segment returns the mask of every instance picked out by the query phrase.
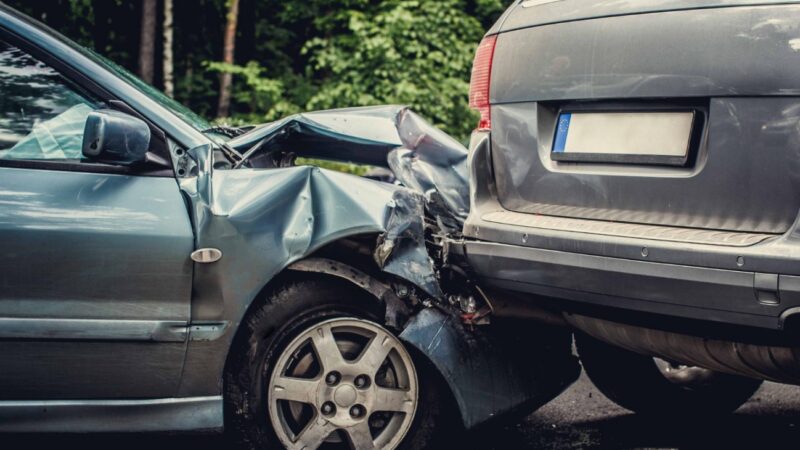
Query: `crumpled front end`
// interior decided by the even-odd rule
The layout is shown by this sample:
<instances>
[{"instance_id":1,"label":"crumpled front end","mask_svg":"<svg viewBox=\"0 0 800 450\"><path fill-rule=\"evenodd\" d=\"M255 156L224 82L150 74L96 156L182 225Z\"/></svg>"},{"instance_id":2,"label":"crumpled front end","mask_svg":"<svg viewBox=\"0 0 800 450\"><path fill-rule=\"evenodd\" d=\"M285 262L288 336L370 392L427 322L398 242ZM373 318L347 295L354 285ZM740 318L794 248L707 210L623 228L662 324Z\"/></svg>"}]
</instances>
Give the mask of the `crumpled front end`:
<instances>
[{"instance_id":1,"label":"crumpled front end","mask_svg":"<svg viewBox=\"0 0 800 450\"><path fill-rule=\"evenodd\" d=\"M224 322L236 330L250 304L275 277L286 270L341 276L348 270L351 281L376 288L370 291L387 305L387 322L412 346L428 357L445 377L458 402L465 425L473 427L497 415L518 409L522 405L539 405L556 395L575 378L576 365L569 355L568 333L558 332L559 364L533 364L526 354L508 360L499 349L517 347L489 327L491 308L472 281L468 270L448 255L447 239L458 239L468 212L467 149L405 107L388 106L317 112L297 115L253 129L229 141L222 150L206 147L190 150L181 187L190 205L198 249L214 249L223 256L212 264L195 264L192 323ZM395 181L388 183L295 163L297 157L345 161L391 168ZM349 263L360 258L353 247L336 247L332 260L329 249L344 241L358 242L358 249L368 253L369 269ZM187 358L187 365L207 363ZM530 380L548 380L532 385Z\"/></svg>"},{"instance_id":2,"label":"crumpled front end","mask_svg":"<svg viewBox=\"0 0 800 450\"><path fill-rule=\"evenodd\" d=\"M450 222L452 227L460 229L469 212L468 193L467 149L457 141L404 106L379 106L312 112L294 115L275 122L260 126L227 143L238 154L234 167L268 168L292 166L296 157L302 157L351 162L382 167L389 167L400 184L425 196L426 202L439 218Z\"/></svg>"}]
</instances>

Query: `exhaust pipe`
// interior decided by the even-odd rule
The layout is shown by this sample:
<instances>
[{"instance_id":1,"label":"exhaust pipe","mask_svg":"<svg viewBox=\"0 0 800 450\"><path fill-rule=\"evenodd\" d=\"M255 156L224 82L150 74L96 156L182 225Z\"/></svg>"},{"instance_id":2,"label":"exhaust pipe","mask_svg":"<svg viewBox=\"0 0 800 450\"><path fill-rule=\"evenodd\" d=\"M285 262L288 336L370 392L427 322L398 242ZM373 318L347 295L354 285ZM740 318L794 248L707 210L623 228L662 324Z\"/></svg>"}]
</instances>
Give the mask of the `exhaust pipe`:
<instances>
[{"instance_id":1,"label":"exhaust pipe","mask_svg":"<svg viewBox=\"0 0 800 450\"><path fill-rule=\"evenodd\" d=\"M599 340L637 353L683 364L702 367L720 372L774 381L782 383L800 384L800 347L787 347L751 344L711 339L624 324L586 316L565 313L564 318L571 326Z\"/></svg>"}]
</instances>

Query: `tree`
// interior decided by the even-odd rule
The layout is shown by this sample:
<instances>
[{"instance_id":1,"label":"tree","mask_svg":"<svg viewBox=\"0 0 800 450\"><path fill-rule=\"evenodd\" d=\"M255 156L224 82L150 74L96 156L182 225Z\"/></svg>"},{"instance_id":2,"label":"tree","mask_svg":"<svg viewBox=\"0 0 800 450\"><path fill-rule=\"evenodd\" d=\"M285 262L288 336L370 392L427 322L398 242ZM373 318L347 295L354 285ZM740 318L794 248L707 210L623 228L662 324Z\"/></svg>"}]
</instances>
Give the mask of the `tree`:
<instances>
[{"instance_id":1,"label":"tree","mask_svg":"<svg viewBox=\"0 0 800 450\"><path fill-rule=\"evenodd\" d=\"M164 91L168 96L173 97L174 93L173 73L174 69L173 50L173 0L164 0L163 40L163 79Z\"/></svg>"},{"instance_id":2,"label":"tree","mask_svg":"<svg viewBox=\"0 0 800 450\"><path fill-rule=\"evenodd\" d=\"M223 63L231 66L234 62L235 42L237 27L239 0L228 0L228 11L226 17L226 25L224 37L223 56ZM231 95L232 73L226 71L221 73L220 78L220 90L219 101L217 111L217 116L221 118L228 117L230 111Z\"/></svg>"},{"instance_id":3,"label":"tree","mask_svg":"<svg viewBox=\"0 0 800 450\"><path fill-rule=\"evenodd\" d=\"M165 90L170 91L170 77L175 99L208 118L219 116L233 123L255 123L273 120L298 111L382 103L407 103L446 131L463 140L475 124L475 118L467 106L468 81L475 49L484 32L514 0L196 0L184 3L173 0L2 0L126 67L142 74L147 81L162 77ZM172 7L172 27L168 26L170 3ZM129 20L141 15L142 21ZM171 29L173 41L168 43Z\"/></svg>"},{"instance_id":4,"label":"tree","mask_svg":"<svg viewBox=\"0 0 800 450\"><path fill-rule=\"evenodd\" d=\"M307 110L347 106L385 104L407 104L457 138L466 139L476 122L475 114L468 108L468 89L474 51L484 32L481 22L466 12L467 4L466 0L384 0L378 7L370 10L348 10L347 30L331 37L316 37L309 40L303 50L310 56L312 74L319 80L319 88L306 105Z\"/></svg>"},{"instance_id":5,"label":"tree","mask_svg":"<svg viewBox=\"0 0 800 450\"><path fill-rule=\"evenodd\" d=\"M141 79L152 84L154 79L155 44L156 32L157 0L143 0L142 5L141 25L139 55L139 63L138 72Z\"/></svg>"}]
</instances>

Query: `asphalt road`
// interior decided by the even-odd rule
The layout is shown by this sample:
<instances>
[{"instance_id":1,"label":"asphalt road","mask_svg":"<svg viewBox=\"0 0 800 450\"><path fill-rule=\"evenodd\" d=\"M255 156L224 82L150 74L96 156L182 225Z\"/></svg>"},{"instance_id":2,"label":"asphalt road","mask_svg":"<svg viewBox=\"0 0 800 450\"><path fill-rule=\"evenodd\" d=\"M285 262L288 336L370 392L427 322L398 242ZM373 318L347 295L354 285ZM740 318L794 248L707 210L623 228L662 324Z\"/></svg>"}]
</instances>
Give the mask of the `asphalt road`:
<instances>
[{"instance_id":1,"label":"asphalt road","mask_svg":"<svg viewBox=\"0 0 800 450\"><path fill-rule=\"evenodd\" d=\"M481 450L574 449L595 448L625 449L632 448L726 448L772 449L777 448L800 448L800 387L768 383L745 405L732 415L720 418L685 423L677 417L673 420L647 420L629 413L605 399L583 375L580 380L558 398L517 425L466 436L466 443L453 448ZM222 439L214 436L7 436L0 438L0 450L49 448L53 449L112 450L134 449L139 450L220 450L228 447Z\"/></svg>"}]
</instances>

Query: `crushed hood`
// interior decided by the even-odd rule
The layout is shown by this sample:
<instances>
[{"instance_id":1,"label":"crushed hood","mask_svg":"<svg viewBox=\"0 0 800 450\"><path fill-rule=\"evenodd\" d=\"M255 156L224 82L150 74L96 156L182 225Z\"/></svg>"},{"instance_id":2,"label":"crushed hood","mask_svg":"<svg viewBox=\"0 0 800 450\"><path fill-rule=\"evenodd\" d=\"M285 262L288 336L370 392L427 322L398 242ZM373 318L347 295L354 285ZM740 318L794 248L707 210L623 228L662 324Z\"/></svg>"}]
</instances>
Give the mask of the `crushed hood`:
<instances>
[{"instance_id":1,"label":"crushed hood","mask_svg":"<svg viewBox=\"0 0 800 450\"><path fill-rule=\"evenodd\" d=\"M194 149L188 153L196 167L181 182L181 187L191 206L193 224L196 231L196 248L216 248L224 255L218 263L195 266L195 289L198 295L196 312L198 317L212 319L224 314L228 298L252 298L274 276L294 262L339 239L362 235L377 234L373 257L381 270L410 282L431 297L442 297L442 291L425 240L427 226L433 218L442 232L459 231L468 213L466 148L406 108L391 106L326 111L301 114L255 128L227 143L238 163L216 166L217 153L211 145ZM387 183L313 167L279 163L293 160L292 155L383 166L392 168L398 183Z\"/></svg>"},{"instance_id":2,"label":"crushed hood","mask_svg":"<svg viewBox=\"0 0 800 450\"><path fill-rule=\"evenodd\" d=\"M440 220L440 226L458 230L468 215L468 195L467 148L404 106L377 106L302 113L259 126L227 143L243 157L236 167L264 168L284 166L284 162L295 156L357 163L390 168L400 184L424 195L434 217Z\"/></svg>"}]
</instances>

